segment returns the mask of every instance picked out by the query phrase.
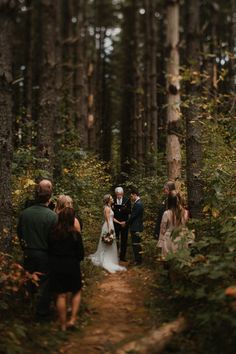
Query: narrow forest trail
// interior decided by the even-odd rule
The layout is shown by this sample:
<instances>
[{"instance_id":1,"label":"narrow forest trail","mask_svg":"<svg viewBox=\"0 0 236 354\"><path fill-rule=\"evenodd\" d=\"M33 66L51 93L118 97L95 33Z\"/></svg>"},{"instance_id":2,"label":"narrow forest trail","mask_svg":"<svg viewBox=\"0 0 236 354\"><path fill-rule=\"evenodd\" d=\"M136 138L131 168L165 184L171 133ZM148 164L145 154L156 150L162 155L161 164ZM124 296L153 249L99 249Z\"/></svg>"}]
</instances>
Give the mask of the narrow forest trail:
<instances>
[{"instance_id":1,"label":"narrow forest trail","mask_svg":"<svg viewBox=\"0 0 236 354\"><path fill-rule=\"evenodd\" d=\"M148 285L151 275L150 271L143 268L131 268L125 272L113 274L109 274L104 277L94 290L90 299L83 299L88 303L90 311L90 319L89 324L84 327L80 332L76 332L72 334L68 342L60 351L60 353L69 354L84 354L107 353L115 353L117 348L123 343L140 338L152 325L151 317L144 305L145 298L148 290Z\"/></svg>"}]
</instances>

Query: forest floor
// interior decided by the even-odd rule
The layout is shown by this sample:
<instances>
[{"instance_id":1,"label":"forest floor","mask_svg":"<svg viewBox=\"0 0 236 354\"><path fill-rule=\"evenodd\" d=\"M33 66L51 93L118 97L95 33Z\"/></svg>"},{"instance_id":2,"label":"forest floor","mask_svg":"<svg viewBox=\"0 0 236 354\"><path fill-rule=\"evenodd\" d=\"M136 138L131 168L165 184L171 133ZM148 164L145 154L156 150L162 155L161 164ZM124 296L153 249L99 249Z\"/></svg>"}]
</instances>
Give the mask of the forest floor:
<instances>
[{"instance_id":1,"label":"forest floor","mask_svg":"<svg viewBox=\"0 0 236 354\"><path fill-rule=\"evenodd\" d=\"M145 305L145 301L150 295L150 291L149 284L152 283L151 279L152 275L151 271L143 267L128 267L127 271L114 274L109 274L105 273L104 277L94 286L90 297L82 300L87 303L89 320L79 330L72 333L67 342L60 350L59 353L70 354L80 354L115 353L117 348L123 344L132 340L142 337L153 325L151 313Z\"/></svg>"}]
</instances>

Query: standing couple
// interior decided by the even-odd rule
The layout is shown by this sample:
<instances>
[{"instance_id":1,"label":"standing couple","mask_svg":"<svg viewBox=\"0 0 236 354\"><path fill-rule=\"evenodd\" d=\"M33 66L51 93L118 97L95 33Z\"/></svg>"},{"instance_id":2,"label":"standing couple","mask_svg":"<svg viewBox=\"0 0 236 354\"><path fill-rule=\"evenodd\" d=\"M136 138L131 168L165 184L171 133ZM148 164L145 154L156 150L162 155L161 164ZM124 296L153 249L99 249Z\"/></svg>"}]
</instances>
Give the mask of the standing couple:
<instances>
[{"instance_id":1,"label":"standing couple","mask_svg":"<svg viewBox=\"0 0 236 354\"><path fill-rule=\"evenodd\" d=\"M54 211L49 208L52 191L52 182L46 179L42 179L37 186L35 196L35 200L28 203L27 208L23 210L19 218L17 229L17 233L21 243L24 257L24 268L28 273L37 278L37 288L31 282L28 287L29 293L37 296L36 307L36 320L41 321L50 320L52 300L54 298L57 311L60 322L61 330L65 331L67 329L74 328L79 310L81 298L82 281L81 277L80 264L84 257L84 252L83 243L81 235L81 226L79 221L75 216L75 211L73 207L73 201L69 196L63 195L59 195ZM67 306L70 302L71 307L71 311L67 322Z\"/></svg>"},{"instance_id":2,"label":"standing couple","mask_svg":"<svg viewBox=\"0 0 236 354\"><path fill-rule=\"evenodd\" d=\"M132 245L135 263L137 265L142 264L142 257L141 238L140 234L143 230L143 205L140 199L138 189L132 189L130 196L131 201L133 205L131 210L130 205L130 201L123 198L123 190L120 186L115 189L116 197L115 204L111 194L104 195L104 218L105 220L103 224L97 250L94 254L90 255L90 258L95 265L102 267L112 274L118 271L126 271L125 267L119 265L118 253L116 239L110 244L103 242L103 235L115 233L118 239L119 233L121 233L120 248L120 260L125 260L126 246L127 248L128 229L130 229Z\"/></svg>"}]
</instances>

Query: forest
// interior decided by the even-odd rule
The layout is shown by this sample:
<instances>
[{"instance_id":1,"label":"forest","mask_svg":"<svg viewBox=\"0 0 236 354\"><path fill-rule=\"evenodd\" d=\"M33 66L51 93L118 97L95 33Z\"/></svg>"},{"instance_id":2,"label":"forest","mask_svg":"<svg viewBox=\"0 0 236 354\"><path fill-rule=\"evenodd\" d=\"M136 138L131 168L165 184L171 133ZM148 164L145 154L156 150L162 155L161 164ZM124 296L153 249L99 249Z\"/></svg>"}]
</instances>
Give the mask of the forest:
<instances>
[{"instance_id":1,"label":"forest","mask_svg":"<svg viewBox=\"0 0 236 354\"><path fill-rule=\"evenodd\" d=\"M88 354L99 353L234 354L236 346L236 85L236 0L0 0L0 334L0 354L41 354L45 353ZM62 333L58 330L56 320L40 324L34 321L35 299L28 294L26 283L37 283L37 279L23 268L23 255L16 229L19 217L27 200L33 198L36 186L41 178L49 178L53 184L53 203L61 193L72 197L75 209L83 220L83 239L86 256L95 251L103 218L103 196L114 191L117 186L122 186L127 197L133 187L138 188L144 207L144 230L142 234L143 265L136 268L128 263L126 273L112 275L91 264L87 256L81 266L84 284L77 331ZM168 181L174 181L191 216L187 225L187 232L195 235L194 243L188 248L181 248L169 254L165 263L160 260L154 230L159 206L163 200L163 185ZM132 260L132 250L129 238L127 259Z\"/></svg>"}]
</instances>

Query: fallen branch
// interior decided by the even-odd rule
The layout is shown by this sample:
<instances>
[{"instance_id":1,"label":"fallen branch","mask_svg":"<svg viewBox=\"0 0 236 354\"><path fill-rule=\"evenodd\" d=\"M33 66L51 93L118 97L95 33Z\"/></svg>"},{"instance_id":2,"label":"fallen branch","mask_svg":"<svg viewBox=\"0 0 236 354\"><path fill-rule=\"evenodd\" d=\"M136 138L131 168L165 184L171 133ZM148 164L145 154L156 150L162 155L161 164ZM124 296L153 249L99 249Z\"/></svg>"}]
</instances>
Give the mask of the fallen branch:
<instances>
[{"instance_id":1,"label":"fallen branch","mask_svg":"<svg viewBox=\"0 0 236 354\"><path fill-rule=\"evenodd\" d=\"M179 317L178 319L155 330L150 331L145 337L139 340L130 342L126 344L121 348L117 349L116 354L123 354L131 352L134 353L150 354L153 353L157 354L162 352L166 345L170 342L174 335L183 332L187 327L187 323L185 317Z\"/></svg>"}]
</instances>

